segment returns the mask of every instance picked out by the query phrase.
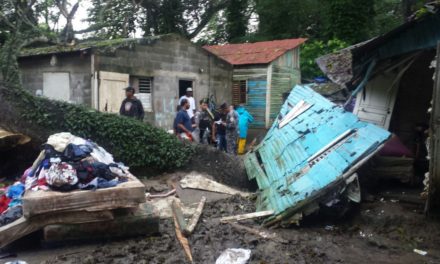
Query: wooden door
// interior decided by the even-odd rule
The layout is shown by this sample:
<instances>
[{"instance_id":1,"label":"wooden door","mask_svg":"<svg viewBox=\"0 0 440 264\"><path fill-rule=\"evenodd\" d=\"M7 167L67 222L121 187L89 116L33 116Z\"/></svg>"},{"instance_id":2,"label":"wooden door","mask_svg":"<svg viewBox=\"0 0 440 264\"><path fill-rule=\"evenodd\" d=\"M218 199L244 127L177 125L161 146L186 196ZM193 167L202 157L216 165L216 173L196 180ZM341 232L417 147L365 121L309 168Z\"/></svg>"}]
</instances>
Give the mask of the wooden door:
<instances>
[{"instance_id":1,"label":"wooden door","mask_svg":"<svg viewBox=\"0 0 440 264\"><path fill-rule=\"evenodd\" d=\"M366 90L359 93L356 100L356 105L353 112L363 121L369 122L377 125L387 130L389 127L398 89L398 83L395 83L396 79L396 74L383 74L370 81L364 89Z\"/></svg>"},{"instance_id":2,"label":"wooden door","mask_svg":"<svg viewBox=\"0 0 440 264\"><path fill-rule=\"evenodd\" d=\"M114 113L118 113L122 102L125 98L125 93L124 89L129 85L129 75L121 73L100 71L99 74L100 83L99 88L99 110L102 111Z\"/></svg>"}]
</instances>

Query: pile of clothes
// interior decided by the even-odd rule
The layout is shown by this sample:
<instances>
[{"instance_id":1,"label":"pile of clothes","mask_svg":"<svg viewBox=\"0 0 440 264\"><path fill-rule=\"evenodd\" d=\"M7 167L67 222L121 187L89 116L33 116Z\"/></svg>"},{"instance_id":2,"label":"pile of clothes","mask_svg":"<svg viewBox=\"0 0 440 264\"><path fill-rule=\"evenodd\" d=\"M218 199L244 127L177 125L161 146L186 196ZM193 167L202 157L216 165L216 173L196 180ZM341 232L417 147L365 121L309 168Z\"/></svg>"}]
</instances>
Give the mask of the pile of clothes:
<instances>
[{"instance_id":1,"label":"pile of clothes","mask_svg":"<svg viewBox=\"0 0 440 264\"><path fill-rule=\"evenodd\" d=\"M66 192L78 189L85 190L95 190L99 188L107 188L116 186L120 183L128 181L130 176L128 168L121 163L115 163L112 156L104 149L93 142L73 135L69 133L64 132L51 135L46 143L42 146L42 150L32 166L26 170L20 180L6 188L0 189L0 227L8 224L18 219L23 215L22 204L22 197L26 191L49 190L62 191Z\"/></svg>"},{"instance_id":2,"label":"pile of clothes","mask_svg":"<svg viewBox=\"0 0 440 264\"><path fill-rule=\"evenodd\" d=\"M94 190L98 188L106 188L113 187L128 180L128 168L121 163L115 163L112 156L104 149L93 142L73 135L69 133L63 132L49 136L47 143L43 145L43 149L31 168L26 170L22 178L26 190L46 190L50 189L58 191L69 191L77 189L88 190Z\"/></svg>"},{"instance_id":3,"label":"pile of clothes","mask_svg":"<svg viewBox=\"0 0 440 264\"><path fill-rule=\"evenodd\" d=\"M15 183L15 184L3 189L0 189L0 227L8 224L14 221L22 216L22 197L25 190L25 186L20 182Z\"/></svg>"}]
</instances>

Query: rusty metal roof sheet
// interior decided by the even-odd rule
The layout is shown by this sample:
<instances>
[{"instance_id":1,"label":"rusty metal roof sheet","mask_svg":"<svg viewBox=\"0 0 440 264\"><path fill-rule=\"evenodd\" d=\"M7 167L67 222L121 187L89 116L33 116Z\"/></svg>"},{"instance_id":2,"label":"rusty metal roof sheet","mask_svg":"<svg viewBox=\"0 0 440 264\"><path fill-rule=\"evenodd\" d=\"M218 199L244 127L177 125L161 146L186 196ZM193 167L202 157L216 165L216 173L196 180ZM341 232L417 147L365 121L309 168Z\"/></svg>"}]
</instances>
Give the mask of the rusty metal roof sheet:
<instances>
[{"instance_id":1,"label":"rusty metal roof sheet","mask_svg":"<svg viewBox=\"0 0 440 264\"><path fill-rule=\"evenodd\" d=\"M231 44L220 45L204 46L205 49L220 57L234 65L266 64L271 62L290 50L297 48L307 40L304 38L298 38L296 39L289 39L269 41L259 42L253 43Z\"/></svg>"},{"instance_id":2,"label":"rusty metal roof sheet","mask_svg":"<svg viewBox=\"0 0 440 264\"><path fill-rule=\"evenodd\" d=\"M325 195L344 185L348 177L352 176L359 165L363 163L373 154L377 151L390 136L389 132L372 124L360 121L355 115L332 103L314 91L308 86L297 85L293 90L281 110L279 116L259 146L245 156L245 165L250 179L256 179L260 190L257 206L257 210L271 210L275 211L274 221L287 218L301 212L306 207L315 202L317 198Z\"/></svg>"}]
</instances>

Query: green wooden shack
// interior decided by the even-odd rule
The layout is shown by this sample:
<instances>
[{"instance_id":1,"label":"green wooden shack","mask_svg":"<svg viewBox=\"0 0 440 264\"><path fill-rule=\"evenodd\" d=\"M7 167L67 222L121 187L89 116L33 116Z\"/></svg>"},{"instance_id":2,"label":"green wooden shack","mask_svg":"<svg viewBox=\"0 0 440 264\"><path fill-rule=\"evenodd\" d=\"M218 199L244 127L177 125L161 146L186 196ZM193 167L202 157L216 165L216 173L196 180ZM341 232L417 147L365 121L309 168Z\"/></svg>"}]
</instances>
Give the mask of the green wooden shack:
<instances>
[{"instance_id":1,"label":"green wooden shack","mask_svg":"<svg viewBox=\"0 0 440 264\"><path fill-rule=\"evenodd\" d=\"M283 102L283 94L289 93L293 86L300 83L301 78L300 69L300 47L307 39L299 38L249 43L231 44L207 46L203 47L233 65L232 105L243 104L254 117L255 121L251 125L252 128L269 128L278 114Z\"/></svg>"}]
</instances>

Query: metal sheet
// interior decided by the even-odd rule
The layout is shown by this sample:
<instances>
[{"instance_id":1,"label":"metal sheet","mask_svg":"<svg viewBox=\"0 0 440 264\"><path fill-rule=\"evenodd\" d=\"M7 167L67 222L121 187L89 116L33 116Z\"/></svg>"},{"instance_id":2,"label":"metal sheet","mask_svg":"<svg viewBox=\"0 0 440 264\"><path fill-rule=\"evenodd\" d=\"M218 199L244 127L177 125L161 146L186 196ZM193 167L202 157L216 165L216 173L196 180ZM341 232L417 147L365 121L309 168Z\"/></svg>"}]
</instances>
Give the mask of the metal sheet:
<instances>
[{"instance_id":1,"label":"metal sheet","mask_svg":"<svg viewBox=\"0 0 440 264\"><path fill-rule=\"evenodd\" d=\"M257 206L258 210L272 210L276 212L274 218L282 218L285 211L298 212L318 195L329 187L342 179L344 174L366 157L377 150L390 136L389 132L371 124L361 121L354 115L333 104L307 86L297 85L293 90L281 109L280 116L284 116L297 104L303 100L312 106L300 115L296 117L283 127L277 127L281 119L276 120L261 144L245 157L245 165L250 179L255 178L261 191Z\"/></svg>"}]
</instances>

